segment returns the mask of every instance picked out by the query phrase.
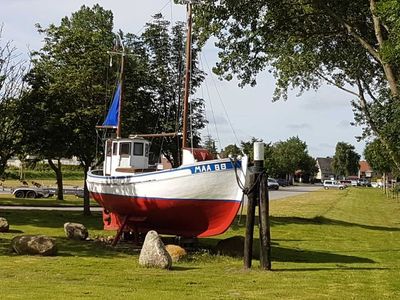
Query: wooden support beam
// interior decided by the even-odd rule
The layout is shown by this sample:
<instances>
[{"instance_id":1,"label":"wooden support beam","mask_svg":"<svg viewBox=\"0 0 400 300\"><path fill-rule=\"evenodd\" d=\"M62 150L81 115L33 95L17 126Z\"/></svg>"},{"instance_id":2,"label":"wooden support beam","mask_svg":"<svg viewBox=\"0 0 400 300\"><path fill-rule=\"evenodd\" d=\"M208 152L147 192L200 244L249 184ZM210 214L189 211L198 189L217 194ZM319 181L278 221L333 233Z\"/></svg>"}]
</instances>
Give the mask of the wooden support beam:
<instances>
[{"instance_id":1,"label":"wooden support beam","mask_svg":"<svg viewBox=\"0 0 400 300\"><path fill-rule=\"evenodd\" d=\"M253 243L253 237L255 218L256 195L256 191L253 189L248 195L247 213L246 220L245 245L244 243L244 268L251 268L252 261ZM249 186L252 187L255 183L256 176L254 173L250 173L249 180Z\"/></svg>"},{"instance_id":2,"label":"wooden support beam","mask_svg":"<svg viewBox=\"0 0 400 300\"><path fill-rule=\"evenodd\" d=\"M260 246L260 267L265 270L271 270L272 267L271 262L271 241L270 230L269 207L269 197L267 181L268 177L266 174L261 174L262 178L260 180L260 186L259 209L259 224Z\"/></svg>"},{"instance_id":3,"label":"wooden support beam","mask_svg":"<svg viewBox=\"0 0 400 300\"><path fill-rule=\"evenodd\" d=\"M122 235L124 229L127 224L127 222L129 218L128 214L127 216L125 216L121 225L117 232L117 233L112 243L113 248L115 246L116 246L120 239Z\"/></svg>"}]
</instances>

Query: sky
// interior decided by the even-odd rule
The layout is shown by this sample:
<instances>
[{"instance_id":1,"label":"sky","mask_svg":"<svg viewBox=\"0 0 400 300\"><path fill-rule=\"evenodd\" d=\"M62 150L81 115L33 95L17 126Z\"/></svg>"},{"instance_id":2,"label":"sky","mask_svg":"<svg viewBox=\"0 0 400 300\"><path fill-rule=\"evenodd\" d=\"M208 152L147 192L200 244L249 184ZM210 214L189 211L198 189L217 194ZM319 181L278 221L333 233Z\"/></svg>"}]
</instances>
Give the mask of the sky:
<instances>
[{"instance_id":1,"label":"sky","mask_svg":"<svg viewBox=\"0 0 400 300\"><path fill-rule=\"evenodd\" d=\"M201 59L204 70L207 74L204 84L198 91L196 96L203 97L206 101L206 117L209 121L207 128L202 132L203 136L210 135L217 141L216 146L220 149L230 144L248 141L254 137L273 143L297 136L308 145L309 154L314 157L322 157L333 156L337 142L346 142L355 146L356 152L362 155L366 142L357 142L355 137L361 135L361 128L349 125L354 120L351 104L352 96L334 87L326 85L315 91L308 91L299 96L297 91L291 91L287 101L272 102L272 97L275 86L275 80L269 72L259 73L256 86L240 88L237 81L220 81L210 70L217 60L218 49L209 41L202 52ZM4 24L1 43L11 40L22 55L30 50L37 50L41 48L43 36L39 35L35 27L37 23L45 27L53 23L57 25L64 16L69 16L83 5L92 6L97 3L114 13L114 30L140 34L143 30L145 23L151 21L151 15L161 12L168 21L185 21L186 10L184 6L172 4L173 0L103 0L93 1L71 0L66 1L46 0L0 0L0 24Z\"/></svg>"}]
</instances>

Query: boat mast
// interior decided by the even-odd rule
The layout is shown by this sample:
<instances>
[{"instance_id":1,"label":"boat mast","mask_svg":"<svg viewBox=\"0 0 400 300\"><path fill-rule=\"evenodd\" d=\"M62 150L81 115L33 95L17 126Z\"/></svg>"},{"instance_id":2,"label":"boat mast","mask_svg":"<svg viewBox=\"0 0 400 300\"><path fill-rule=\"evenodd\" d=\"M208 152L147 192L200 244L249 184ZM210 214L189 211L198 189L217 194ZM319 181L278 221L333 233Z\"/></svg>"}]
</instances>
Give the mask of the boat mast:
<instances>
[{"instance_id":1,"label":"boat mast","mask_svg":"<svg viewBox=\"0 0 400 300\"><path fill-rule=\"evenodd\" d=\"M188 127L187 123L189 106L190 83L191 77L190 79L191 71L191 58L192 60L191 53L191 46L192 24L192 0L187 0L187 29L186 52L185 81L184 90L183 114L182 133L183 131L182 144L182 148L186 148L187 146L188 132L187 127Z\"/></svg>"},{"instance_id":2,"label":"boat mast","mask_svg":"<svg viewBox=\"0 0 400 300\"><path fill-rule=\"evenodd\" d=\"M124 87L123 82L124 78L124 74L125 54L125 49L120 35L117 35L121 46L122 48L122 53L120 53L121 57L121 61L120 74L119 82L121 91L120 92L120 96L118 110L118 119L116 133L117 138L121 138L121 114L122 110L121 109L122 105L122 101L124 98Z\"/></svg>"}]
</instances>

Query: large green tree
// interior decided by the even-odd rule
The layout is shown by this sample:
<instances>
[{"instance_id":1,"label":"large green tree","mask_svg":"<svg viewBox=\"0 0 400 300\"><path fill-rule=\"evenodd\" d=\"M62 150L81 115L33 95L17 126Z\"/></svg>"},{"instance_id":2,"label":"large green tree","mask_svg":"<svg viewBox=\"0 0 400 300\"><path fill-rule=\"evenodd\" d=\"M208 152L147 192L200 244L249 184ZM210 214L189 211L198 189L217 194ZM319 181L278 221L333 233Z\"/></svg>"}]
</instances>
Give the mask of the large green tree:
<instances>
[{"instance_id":1,"label":"large green tree","mask_svg":"<svg viewBox=\"0 0 400 300\"><path fill-rule=\"evenodd\" d=\"M378 139L377 139L367 144L364 150L364 156L368 163L374 171L384 173L390 173L393 169L394 165L387 152L385 148Z\"/></svg>"},{"instance_id":2,"label":"large green tree","mask_svg":"<svg viewBox=\"0 0 400 300\"><path fill-rule=\"evenodd\" d=\"M142 79L138 86L134 70L128 68L126 79L127 91L124 112L126 111L124 118L124 130L134 130L138 133L148 133L177 132L181 130L183 87L185 60L186 29L184 23L178 22L171 27L170 22L164 19L161 14L156 14L151 22L146 24L143 32L139 37L131 34L126 34L126 47L135 55L129 59L135 68L143 70ZM204 117L204 103L203 99L191 97L189 117L190 123L191 139L194 148L200 145L200 129L204 128L206 121ZM152 152L165 155L174 166L180 165L180 137L163 137L165 138L152 140ZM198 50L194 46L191 65L191 94L193 95L204 79L204 73L198 69ZM129 71L133 71L133 75L127 75ZM193 38L194 45L197 39Z\"/></svg>"},{"instance_id":3,"label":"large green tree","mask_svg":"<svg viewBox=\"0 0 400 300\"><path fill-rule=\"evenodd\" d=\"M400 2L395 0L334 0L330 1L320 0L305 1L301 0L205 0L203 4L196 7L195 24L204 41L213 35L217 38L216 45L221 48L215 72L226 79L230 79L236 74L242 85L248 84L255 85L257 74L266 69L270 70L277 79L274 99L287 99L288 88L297 88L301 91L318 88L325 83L332 84L352 95L356 114L356 123L364 127L364 136L374 135L379 138L399 170L400 162L399 124L399 86L400 70L399 65L400 49L399 45L400 27Z\"/></svg>"},{"instance_id":4,"label":"large green tree","mask_svg":"<svg viewBox=\"0 0 400 300\"><path fill-rule=\"evenodd\" d=\"M306 143L302 141L297 137L292 137L284 141L279 141L273 145L273 157L275 164L273 174L282 177L294 178L295 173L297 170L301 170L305 172L312 172L312 165L316 166L315 165L315 161L309 156Z\"/></svg>"},{"instance_id":5,"label":"large green tree","mask_svg":"<svg viewBox=\"0 0 400 300\"><path fill-rule=\"evenodd\" d=\"M39 139L37 144L41 143L37 150L51 158L68 157L72 155L77 156L84 170L85 177L96 158L97 135L95 129L102 114L104 105L108 55L107 51L112 49L114 37L113 30L113 16L111 12L103 9L98 5L94 5L93 8L83 6L69 17L64 17L59 25L52 24L45 29L38 25L39 32L44 35L44 46L38 51L34 53L33 68L28 78L32 91L28 98L28 103L32 103L36 112L43 108L43 113L38 117L31 115L32 124L39 126L35 130L44 130L37 135ZM84 214L90 215L89 196L85 180L84 185Z\"/></svg>"},{"instance_id":6,"label":"large green tree","mask_svg":"<svg viewBox=\"0 0 400 300\"><path fill-rule=\"evenodd\" d=\"M332 167L334 171L337 176L345 176L356 175L359 169L360 155L356 153L353 145L343 142L338 142L335 149L335 153L333 157Z\"/></svg>"}]
</instances>

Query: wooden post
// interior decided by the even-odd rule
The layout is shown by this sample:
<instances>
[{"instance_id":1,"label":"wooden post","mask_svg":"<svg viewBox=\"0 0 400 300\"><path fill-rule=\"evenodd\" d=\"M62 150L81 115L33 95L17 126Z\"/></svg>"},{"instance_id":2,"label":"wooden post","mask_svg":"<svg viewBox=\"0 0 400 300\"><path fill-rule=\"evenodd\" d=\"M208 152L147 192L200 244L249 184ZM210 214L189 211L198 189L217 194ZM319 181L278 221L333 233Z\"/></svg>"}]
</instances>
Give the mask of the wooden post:
<instances>
[{"instance_id":1,"label":"wooden post","mask_svg":"<svg viewBox=\"0 0 400 300\"><path fill-rule=\"evenodd\" d=\"M254 189L248 196L247 211L246 220L246 231L245 235L244 254L244 268L251 268L252 259L253 245L253 235L254 229L255 215L256 193ZM249 188L255 185L256 176L254 173L250 173L249 180Z\"/></svg>"},{"instance_id":2,"label":"wooden post","mask_svg":"<svg viewBox=\"0 0 400 300\"><path fill-rule=\"evenodd\" d=\"M256 205L259 201L259 185L258 178L263 171L264 151L264 143L258 142L254 142L254 166L251 171L250 178L249 187L253 189L251 191L248 195L248 206L246 220L246 230L244 250L244 268L251 268L253 247L253 240L255 217L255 209Z\"/></svg>"},{"instance_id":3,"label":"wooden post","mask_svg":"<svg viewBox=\"0 0 400 300\"><path fill-rule=\"evenodd\" d=\"M269 207L269 197L267 181L268 175L264 174L261 179L260 186L260 191L259 214L259 223L260 245L260 267L265 270L271 270L272 267L271 262L271 241L270 230Z\"/></svg>"}]
</instances>

